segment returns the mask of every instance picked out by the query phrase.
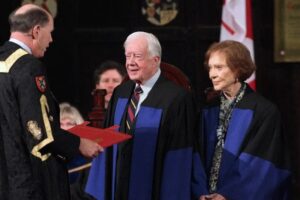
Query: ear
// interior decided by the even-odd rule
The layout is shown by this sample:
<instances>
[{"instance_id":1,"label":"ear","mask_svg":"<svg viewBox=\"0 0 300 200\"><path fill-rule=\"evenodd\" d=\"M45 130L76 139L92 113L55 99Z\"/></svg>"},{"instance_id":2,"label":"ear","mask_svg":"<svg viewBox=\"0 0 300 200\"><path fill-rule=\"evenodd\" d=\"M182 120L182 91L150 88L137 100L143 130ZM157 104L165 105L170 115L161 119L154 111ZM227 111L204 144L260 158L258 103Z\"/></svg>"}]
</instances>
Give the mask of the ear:
<instances>
[{"instance_id":1,"label":"ear","mask_svg":"<svg viewBox=\"0 0 300 200\"><path fill-rule=\"evenodd\" d=\"M38 37L40 30L40 25L35 25L32 29L32 35L33 39L36 39Z\"/></svg>"},{"instance_id":2,"label":"ear","mask_svg":"<svg viewBox=\"0 0 300 200\"><path fill-rule=\"evenodd\" d=\"M239 82L240 74L240 70L236 69L237 70L233 71L235 77L235 81L238 82Z\"/></svg>"},{"instance_id":3,"label":"ear","mask_svg":"<svg viewBox=\"0 0 300 200\"><path fill-rule=\"evenodd\" d=\"M153 59L156 64L158 64L160 60L160 57L158 56L154 56Z\"/></svg>"}]
</instances>

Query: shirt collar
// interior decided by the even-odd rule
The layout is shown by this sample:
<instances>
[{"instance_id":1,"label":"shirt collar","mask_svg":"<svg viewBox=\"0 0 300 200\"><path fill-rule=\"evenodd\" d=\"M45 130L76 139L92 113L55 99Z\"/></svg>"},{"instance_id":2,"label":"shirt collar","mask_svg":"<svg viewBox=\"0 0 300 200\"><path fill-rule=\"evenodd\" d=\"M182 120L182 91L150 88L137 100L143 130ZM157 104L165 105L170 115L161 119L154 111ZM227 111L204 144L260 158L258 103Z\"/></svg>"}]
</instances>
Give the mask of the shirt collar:
<instances>
[{"instance_id":1,"label":"shirt collar","mask_svg":"<svg viewBox=\"0 0 300 200\"><path fill-rule=\"evenodd\" d=\"M30 48L24 43L21 41L14 38L10 38L9 41L14 43L20 46L26 51L31 54L32 54L32 52Z\"/></svg>"},{"instance_id":2,"label":"shirt collar","mask_svg":"<svg viewBox=\"0 0 300 200\"><path fill-rule=\"evenodd\" d=\"M144 93L148 93L152 88L158 79L161 73L161 71L159 67L157 71L149 80L145 81L145 82L142 86L142 84L140 85Z\"/></svg>"}]
</instances>

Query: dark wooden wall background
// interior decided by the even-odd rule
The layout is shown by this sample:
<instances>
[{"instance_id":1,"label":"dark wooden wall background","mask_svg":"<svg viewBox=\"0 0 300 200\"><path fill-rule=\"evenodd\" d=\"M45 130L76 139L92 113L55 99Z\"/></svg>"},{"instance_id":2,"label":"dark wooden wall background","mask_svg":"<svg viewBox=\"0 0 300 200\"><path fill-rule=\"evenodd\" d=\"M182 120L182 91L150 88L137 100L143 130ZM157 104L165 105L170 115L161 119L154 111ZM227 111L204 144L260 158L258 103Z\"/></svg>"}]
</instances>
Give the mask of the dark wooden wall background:
<instances>
[{"instance_id":1,"label":"dark wooden wall background","mask_svg":"<svg viewBox=\"0 0 300 200\"><path fill-rule=\"evenodd\" d=\"M219 39L222 0L179 0L179 13L175 20L165 26L156 26L149 23L141 13L141 0L112 0L108 1L100 0L58 0L58 14L55 20L55 29L53 33L54 41L43 60L46 63L51 87L58 101L68 101L76 105L85 116L90 109L92 100L91 93L93 86L92 73L96 65L107 59L112 59L124 63L123 49L122 44L128 34L137 30L141 30L154 33L161 42L163 50L163 60L177 66L183 70L191 80L193 87L200 96L205 88L209 86L207 74L202 65L204 53L210 44ZM294 199L300 199L300 106L300 63L274 63L273 58L274 40L274 0L253 0L253 22L255 42L255 55L257 67L257 91L278 105L281 111L285 125L286 133L289 138L294 169ZM20 0L1 0L0 15L0 42L3 43L9 36L7 17L10 12L20 4Z\"/></svg>"}]
</instances>

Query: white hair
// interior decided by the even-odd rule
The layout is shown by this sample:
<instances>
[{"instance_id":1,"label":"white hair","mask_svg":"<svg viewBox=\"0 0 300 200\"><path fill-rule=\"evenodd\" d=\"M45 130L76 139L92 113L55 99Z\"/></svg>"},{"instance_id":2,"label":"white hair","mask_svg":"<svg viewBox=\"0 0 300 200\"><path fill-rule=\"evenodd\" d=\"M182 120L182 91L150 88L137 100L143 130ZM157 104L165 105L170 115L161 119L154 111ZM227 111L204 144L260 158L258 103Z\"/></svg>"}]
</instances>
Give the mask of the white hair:
<instances>
[{"instance_id":1,"label":"white hair","mask_svg":"<svg viewBox=\"0 0 300 200\"><path fill-rule=\"evenodd\" d=\"M127 45L132 39L134 39L142 37L146 39L148 47L148 53L152 56L159 56L157 57L161 58L162 51L160 43L156 36L155 36L151 33L144 32L140 31L138 31L129 35L126 39L123 46L124 46L125 50Z\"/></svg>"},{"instance_id":2,"label":"white hair","mask_svg":"<svg viewBox=\"0 0 300 200\"><path fill-rule=\"evenodd\" d=\"M60 103L59 108L60 106L60 118L61 120L66 118L71 120L72 121L77 125L83 123L84 121L84 120L79 111L77 108L66 102L62 102L64 103Z\"/></svg>"}]
</instances>

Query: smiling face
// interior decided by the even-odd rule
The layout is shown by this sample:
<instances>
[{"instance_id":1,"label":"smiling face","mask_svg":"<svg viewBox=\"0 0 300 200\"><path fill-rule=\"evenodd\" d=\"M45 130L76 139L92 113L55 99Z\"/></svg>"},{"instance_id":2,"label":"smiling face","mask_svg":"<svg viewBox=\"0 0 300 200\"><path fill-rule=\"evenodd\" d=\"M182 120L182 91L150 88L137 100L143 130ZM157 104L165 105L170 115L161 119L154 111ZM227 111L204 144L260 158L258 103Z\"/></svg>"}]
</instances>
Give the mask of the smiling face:
<instances>
[{"instance_id":1,"label":"smiling face","mask_svg":"<svg viewBox=\"0 0 300 200\"><path fill-rule=\"evenodd\" d=\"M226 63L226 58L224 54L217 51L213 53L212 53L209 59L208 60L208 64L209 78L211 79L213 86L216 91L222 91L229 96L235 96L241 84L237 81L235 73L229 68L227 62Z\"/></svg>"},{"instance_id":2,"label":"smiling face","mask_svg":"<svg viewBox=\"0 0 300 200\"><path fill-rule=\"evenodd\" d=\"M159 59L161 59L157 56L151 56L148 51L148 47L147 40L143 37L136 37L127 42L125 49L126 63L126 67L129 78L134 81L138 81L142 83L143 83L149 79L154 75L158 68Z\"/></svg>"},{"instance_id":3,"label":"smiling face","mask_svg":"<svg viewBox=\"0 0 300 200\"><path fill-rule=\"evenodd\" d=\"M99 81L96 85L96 89L105 89L107 93L105 97L105 103L106 105L109 101L112 95L114 88L119 85L122 81L123 78L122 77L120 73L115 69L110 69L105 71L100 75L99 80Z\"/></svg>"}]
</instances>

